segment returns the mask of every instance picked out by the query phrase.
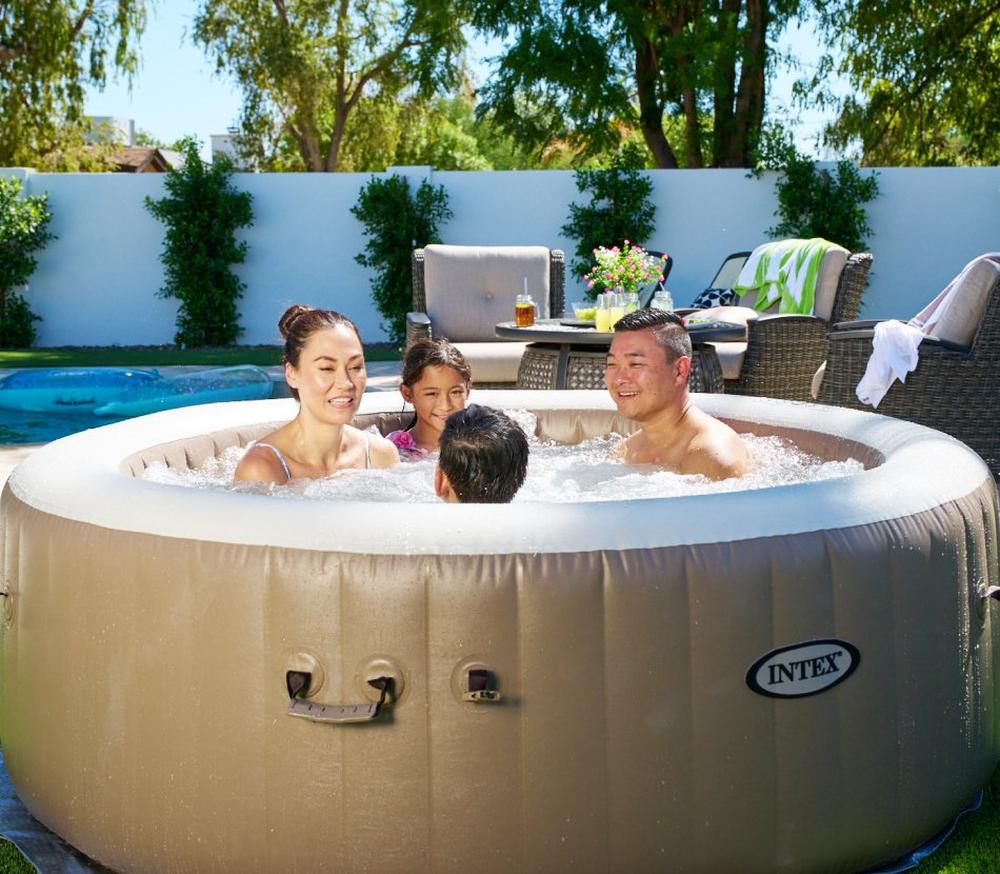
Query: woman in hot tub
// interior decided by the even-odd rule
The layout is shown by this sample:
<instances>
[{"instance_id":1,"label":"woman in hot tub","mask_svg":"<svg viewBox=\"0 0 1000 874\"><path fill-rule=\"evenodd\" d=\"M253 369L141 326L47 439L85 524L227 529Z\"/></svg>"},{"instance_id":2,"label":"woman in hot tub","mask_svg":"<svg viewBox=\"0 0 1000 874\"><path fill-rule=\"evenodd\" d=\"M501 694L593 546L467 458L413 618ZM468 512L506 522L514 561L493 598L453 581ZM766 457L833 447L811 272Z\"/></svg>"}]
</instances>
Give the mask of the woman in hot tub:
<instances>
[{"instance_id":1,"label":"woman in hot tub","mask_svg":"<svg viewBox=\"0 0 1000 874\"><path fill-rule=\"evenodd\" d=\"M295 419L250 446L235 471L235 480L283 484L294 479L319 479L345 469L387 468L399 461L397 448L386 439L370 431L361 431L350 425L362 398L367 382L363 350L358 330L351 320L336 311L293 305L286 310L279 321L279 329L284 339L285 378L300 407Z\"/></svg>"}]
</instances>

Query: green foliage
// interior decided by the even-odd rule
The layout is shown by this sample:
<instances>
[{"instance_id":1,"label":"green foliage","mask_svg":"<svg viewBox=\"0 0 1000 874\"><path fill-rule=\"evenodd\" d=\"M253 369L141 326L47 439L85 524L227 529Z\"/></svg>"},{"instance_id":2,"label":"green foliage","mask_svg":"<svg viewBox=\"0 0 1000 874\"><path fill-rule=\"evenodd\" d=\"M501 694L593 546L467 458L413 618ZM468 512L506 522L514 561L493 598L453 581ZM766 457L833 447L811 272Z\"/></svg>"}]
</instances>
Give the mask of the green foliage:
<instances>
[{"instance_id":1,"label":"green foliage","mask_svg":"<svg viewBox=\"0 0 1000 874\"><path fill-rule=\"evenodd\" d=\"M355 256L357 263L374 271L372 282L372 298L385 321L383 327L397 344L405 340L405 315L412 307L411 250L440 241L438 226L452 217L447 194L443 186L434 186L424 180L412 196L407 179L395 174L385 179L372 178L361 190L357 202L350 211L363 225L368 239L364 253Z\"/></svg>"},{"instance_id":2,"label":"green foliage","mask_svg":"<svg viewBox=\"0 0 1000 874\"><path fill-rule=\"evenodd\" d=\"M767 69L774 56L768 42L799 9L800 0L726 0L693 0L683 3L649 3L644 0L560 0L547 3L497 3L493 0L468 0L474 25L505 44L496 72L481 91L481 115L490 114L506 132L539 149L555 142L567 142L585 157L616 148L628 130L639 129L656 167L750 166L763 120ZM681 117L680 143L672 140L663 118Z\"/></svg>"},{"instance_id":3,"label":"green foliage","mask_svg":"<svg viewBox=\"0 0 1000 874\"><path fill-rule=\"evenodd\" d=\"M145 25L145 0L117 0L111 3L88 0L4 0L0 10L0 166L29 166L50 170L90 169L83 143L86 126L83 122L84 91L87 84L103 85L109 67L132 75L139 64L136 43Z\"/></svg>"},{"instance_id":4,"label":"green foliage","mask_svg":"<svg viewBox=\"0 0 1000 874\"><path fill-rule=\"evenodd\" d=\"M867 249L867 237L872 231L868 223L865 205L878 195L877 172L863 177L856 166L848 161L838 161L835 172L818 167L813 159L800 154L788 139L770 141L762 151L762 157L756 173L767 168L781 173L775 187L778 203L779 224L767 231L772 238L805 238L820 237L837 243L853 253Z\"/></svg>"},{"instance_id":5,"label":"green foliage","mask_svg":"<svg viewBox=\"0 0 1000 874\"><path fill-rule=\"evenodd\" d=\"M32 312L26 300L19 294L14 291L5 296L0 314L0 347L7 348L27 348L33 344L38 335L33 323L41 320L41 317Z\"/></svg>"},{"instance_id":6,"label":"green foliage","mask_svg":"<svg viewBox=\"0 0 1000 874\"><path fill-rule=\"evenodd\" d=\"M248 244L236 240L236 231L252 224L252 195L236 190L231 184L232 164L222 157L209 166L200 159L198 143L193 139L183 141L184 167L168 171L164 184L169 196L156 201L146 197L146 208L167 227L161 260L165 269L165 284L159 296L180 299L175 340L181 346L219 346L234 343L241 334L237 302L246 287L231 270L231 265L244 263Z\"/></svg>"},{"instance_id":7,"label":"green foliage","mask_svg":"<svg viewBox=\"0 0 1000 874\"><path fill-rule=\"evenodd\" d=\"M653 234L655 207L651 200L652 181L640 171L645 157L639 146L626 144L614 157L607 169L581 169L574 174L578 191L591 193L590 203L585 205L570 203L570 220L560 229L563 234L578 241L575 253L578 257L571 264L571 272L581 280L594 263L593 250L599 247L622 247L626 238L636 245L643 243ZM592 298L600 289L595 287L587 292Z\"/></svg>"},{"instance_id":8,"label":"green foliage","mask_svg":"<svg viewBox=\"0 0 1000 874\"><path fill-rule=\"evenodd\" d=\"M837 108L840 116L824 135L827 143L841 150L860 143L865 165L1000 164L1000 78L995 73L1000 55L1000 7L992 0L942 0L930 4L913 0L819 0L820 26L840 60L825 57L810 82L799 83L800 93L820 106ZM825 86L833 69L847 78L852 86L847 97L833 96Z\"/></svg>"},{"instance_id":9,"label":"green foliage","mask_svg":"<svg viewBox=\"0 0 1000 874\"><path fill-rule=\"evenodd\" d=\"M47 204L48 194L21 197L22 181L12 177L0 177L0 347L30 346L34 341L36 334L33 322L41 319L32 312L23 297L14 290L25 284L38 265L35 254L55 237L47 230L52 217Z\"/></svg>"},{"instance_id":10,"label":"green foliage","mask_svg":"<svg viewBox=\"0 0 1000 874\"><path fill-rule=\"evenodd\" d=\"M283 143L294 143L298 167L310 171L340 170L348 125L364 101L376 101L379 96L394 98L410 86L424 99L456 84L459 78L458 57L464 41L454 0L400 0L392 3L363 0L312 0L300 3L266 2L262 0L201 0L193 31L194 40L213 58L219 71L229 72L243 92L240 146L244 158L263 169L272 169L274 162L289 164Z\"/></svg>"}]
</instances>

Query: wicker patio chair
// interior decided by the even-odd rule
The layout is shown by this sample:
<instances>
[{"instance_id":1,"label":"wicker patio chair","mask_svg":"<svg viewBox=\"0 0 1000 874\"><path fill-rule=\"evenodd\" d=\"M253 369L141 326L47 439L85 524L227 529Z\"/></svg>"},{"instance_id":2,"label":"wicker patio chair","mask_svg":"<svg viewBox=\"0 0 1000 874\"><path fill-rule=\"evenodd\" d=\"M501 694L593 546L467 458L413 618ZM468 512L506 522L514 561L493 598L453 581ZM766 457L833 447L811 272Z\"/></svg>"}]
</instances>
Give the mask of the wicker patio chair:
<instances>
[{"instance_id":1,"label":"wicker patio chair","mask_svg":"<svg viewBox=\"0 0 1000 874\"><path fill-rule=\"evenodd\" d=\"M834 290L832 303L822 299L827 296L818 289L815 315L780 314L774 313L748 314L746 343L715 343L725 378L725 391L729 393L806 401L811 399L810 388L813 375L826 356L829 330L834 323L856 318L873 256L868 253L849 253L839 248L825 255L818 285L824 285L823 271L840 269L830 277L830 288Z\"/></svg>"},{"instance_id":2,"label":"wicker patio chair","mask_svg":"<svg viewBox=\"0 0 1000 874\"><path fill-rule=\"evenodd\" d=\"M537 246L467 246L430 245L412 252L413 310L406 317L406 348L418 339L433 336L445 336L460 349L471 367L475 384L481 388L513 386L516 382L521 358L527 343L497 339L493 329L499 321L513 321L515 296L523 291L525 278L536 305L536 319L562 317L564 310L565 280L565 258L564 251Z\"/></svg>"},{"instance_id":3,"label":"wicker patio chair","mask_svg":"<svg viewBox=\"0 0 1000 874\"><path fill-rule=\"evenodd\" d=\"M961 321L949 326L939 326L942 337L926 337L918 348L919 359L916 369L907 375L905 383L895 382L879 404L875 412L916 422L945 432L967 444L982 456L995 476L1000 477L1000 311L1000 268L983 261L971 293L972 297L963 308ZM839 324L831 334L825 369L817 400L821 403L872 411L872 407L859 401L854 391L865 372L871 352L875 321Z\"/></svg>"}]
</instances>

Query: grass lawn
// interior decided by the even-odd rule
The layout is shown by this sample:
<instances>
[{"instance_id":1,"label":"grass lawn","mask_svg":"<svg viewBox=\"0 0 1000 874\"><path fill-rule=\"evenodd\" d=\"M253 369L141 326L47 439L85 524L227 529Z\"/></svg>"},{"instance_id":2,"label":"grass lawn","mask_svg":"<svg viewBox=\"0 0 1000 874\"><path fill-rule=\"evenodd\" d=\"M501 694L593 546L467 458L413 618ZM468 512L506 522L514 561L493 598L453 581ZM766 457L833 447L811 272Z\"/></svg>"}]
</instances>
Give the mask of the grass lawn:
<instances>
[{"instance_id":1,"label":"grass lawn","mask_svg":"<svg viewBox=\"0 0 1000 874\"><path fill-rule=\"evenodd\" d=\"M181 365L228 366L247 364L263 366L279 365L282 360L282 346L247 346L182 348L168 345L162 346L58 347L54 348L0 349L0 368L121 366L128 367L147 367ZM398 361L401 356L397 348L390 344L370 344L364 348L367 361Z\"/></svg>"},{"instance_id":2,"label":"grass lawn","mask_svg":"<svg viewBox=\"0 0 1000 874\"><path fill-rule=\"evenodd\" d=\"M953 834L937 852L922 862L916 870L916 874L988 874L1000 871L1000 768L998 768L986 790L986 795L980 809L962 818ZM0 874L34 874L34 870L24 859L13 845L6 841L0 841Z\"/></svg>"}]
</instances>

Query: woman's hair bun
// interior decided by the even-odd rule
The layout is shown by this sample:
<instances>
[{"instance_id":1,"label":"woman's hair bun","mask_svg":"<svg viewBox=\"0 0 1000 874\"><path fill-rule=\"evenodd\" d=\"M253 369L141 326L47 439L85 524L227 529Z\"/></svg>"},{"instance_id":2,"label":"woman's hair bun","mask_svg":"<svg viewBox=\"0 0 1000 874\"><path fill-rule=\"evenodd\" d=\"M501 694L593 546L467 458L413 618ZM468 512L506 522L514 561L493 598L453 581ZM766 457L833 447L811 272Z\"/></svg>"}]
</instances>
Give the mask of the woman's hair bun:
<instances>
[{"instance_id":1,"label":"woman's hair bun","mask_svg":"<svg viewBox=\"0 0 1000 874\"><path fill-rule=\"evenodd\" d=\"M280 318L278 323L278 327L282 337L287 338L293 323L301 316L314 310L315 308L299 304L295 304L287 308Z\"/></svg>"}]
</instances>

